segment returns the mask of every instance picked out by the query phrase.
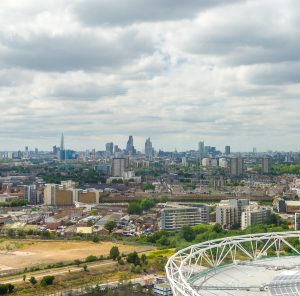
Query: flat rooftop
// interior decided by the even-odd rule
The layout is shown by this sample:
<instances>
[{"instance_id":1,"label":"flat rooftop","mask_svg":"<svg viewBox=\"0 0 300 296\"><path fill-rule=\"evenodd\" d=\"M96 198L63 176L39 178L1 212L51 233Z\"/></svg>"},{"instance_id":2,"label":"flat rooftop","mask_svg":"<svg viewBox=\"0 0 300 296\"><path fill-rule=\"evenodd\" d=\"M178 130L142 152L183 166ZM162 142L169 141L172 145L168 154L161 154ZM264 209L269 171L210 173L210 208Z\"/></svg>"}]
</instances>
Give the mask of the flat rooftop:
<instances>
[{"instance_id":1,"label":"flat rooftop","mask_svg":"<svg viewBox=\"0 0 300 296\"><path fill-rule=\"evenodd\" d=\"M201 296L217 295L223 296L227 295L234 296L241 296L245 295L256 296L292 296L300 295L300 256L283 256L279 258L275 257L249 262L251 261L238 261L232 264L224 265L212 270L207 270L206 273L195 274L191 285L198 291Z\"/></svg>"}]
</instances>

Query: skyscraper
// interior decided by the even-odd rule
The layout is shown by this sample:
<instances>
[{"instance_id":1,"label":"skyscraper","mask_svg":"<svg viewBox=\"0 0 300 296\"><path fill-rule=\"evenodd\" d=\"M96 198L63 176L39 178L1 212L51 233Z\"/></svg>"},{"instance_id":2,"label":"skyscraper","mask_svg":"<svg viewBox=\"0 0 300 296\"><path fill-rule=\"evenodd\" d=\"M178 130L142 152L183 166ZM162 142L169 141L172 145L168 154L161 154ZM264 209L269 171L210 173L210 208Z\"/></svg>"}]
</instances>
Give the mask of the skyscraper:
<instances>
[{"instance_id":1,"label":"skyscraper","mask_svg":"<svg viewBox=\"0 0 300 296\"><path fill-rule=\"evenodd\" d=\"M64 150L64 135L62 132L61 137L61 141L60 150Z\"/></svg>"},{"instance_id":2,"label":"skyscraper","mask_svg":"<svg viewBox=\"0 0 300 296\"><path fill-rule=\"evenodd\" d=\"M110 156L113 154L113 149L114 147L112 142L108 143L107 142L105 146L106 148L106 153L109 157Z\"/></svg>"},{"instance_id":3,"label":"skyscraper","mask_svg":"<svg viewBox=\"0 0 300 296\"><path fill-rule=\"evenodd\" d=\"M244 161L243 159L239 157L235 157L230 159L230 174L234 176L239 176L243 174L244 166Z\"/></svg>"},{"instance_id":4,"label":"skyscraper","mask_svg":"<svg viewBox=\"0 0 300 296\"><path fill-rule=\"evenodd\" d=\"M152 143L150 139L151 138L148 138L145 143L145 154L148 158L152 158L153 154L153 150Z\"/></svg>"},{"instance_id":5,"label":"skyscraper","mask_svg":"<svg viewBox=\"0 0 300 296\"><path fill-rule=\"evenodd\" d=\"M200 141L198 144L198 152L201 158L204 157L205 151L204 145L204 141Z\"/></svg>"},{"instance_id":6,"label":"skyscraper","mask_svg":"<svg viewBox=\"0 0 300 296\"><path fill-rule=\"evenodd\" d=\"M270 158L264 157L266 158L262 158L261 163L261 170L262 174L266 174L270 173L271 163L271 158Z\"/></svg>"},{"instance_id":7,"label":"skyscraper","mask_svg":"<svg viewBox=\"0 0 300 296\"><path fill-rule=\"evenodd\" d=\"M230 155L231 151L230 153L230 146L225 146L225 155Z\"/></svg>"},{"instance_id":8,"label":"skyscraper","mask_svg":"<svg viewBox=\"0 0 300 296\"><path fill-rule=\"evenodd\" d=\"M134 147L133 141L133 137L131 136L129 136L129 138L127 142L126 151L126 152L128 155L132 155L136 154L136 151Z\"/></svg>"}]
</instances>

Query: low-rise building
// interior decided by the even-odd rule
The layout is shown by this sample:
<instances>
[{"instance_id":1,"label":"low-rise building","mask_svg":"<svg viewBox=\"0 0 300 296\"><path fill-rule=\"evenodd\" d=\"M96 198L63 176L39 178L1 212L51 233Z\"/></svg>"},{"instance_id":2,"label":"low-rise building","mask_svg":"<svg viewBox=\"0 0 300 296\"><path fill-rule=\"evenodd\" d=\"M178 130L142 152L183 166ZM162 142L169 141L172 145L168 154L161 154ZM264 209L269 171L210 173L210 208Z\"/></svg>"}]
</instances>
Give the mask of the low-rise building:
<instances>
[{"instance_id":1,"label":"low-rise building","mask_svg":"<svg viewBox=\"0 0 300 296\"><path fill-rule=\"evenodd\" d=\"M206 205L200 204L196 206L187 204L167 203L166 207L161 210L161 228L165 230L178 230L187 225L192 226L199 224L208 223L209 215L208 207Z\"/></svg>"},{"instance_id":2,"label":"low-rise building","mask_svg":"<svg viewBox=\"0 0 300 296\"><path fill-rule=\"evenodd\" d=\"M298 213L295 213L295 230L298 231L300 230L300 212L296 212Z\"/></svg>"},{"instance_id":3,"label":"low-rise building","mask_svg":"<svg viewBox=\"0 0 300 296\"><path fill-rule=\"evenodd\" d=\"M242 212L241 221L241 228L244 229L252 225L259 224L263 224L270 215L271 213L271 209L265 207L261 207L261 208L255 203L254 203L245 208L246 209Z\"/></svg>"}]
</instances>

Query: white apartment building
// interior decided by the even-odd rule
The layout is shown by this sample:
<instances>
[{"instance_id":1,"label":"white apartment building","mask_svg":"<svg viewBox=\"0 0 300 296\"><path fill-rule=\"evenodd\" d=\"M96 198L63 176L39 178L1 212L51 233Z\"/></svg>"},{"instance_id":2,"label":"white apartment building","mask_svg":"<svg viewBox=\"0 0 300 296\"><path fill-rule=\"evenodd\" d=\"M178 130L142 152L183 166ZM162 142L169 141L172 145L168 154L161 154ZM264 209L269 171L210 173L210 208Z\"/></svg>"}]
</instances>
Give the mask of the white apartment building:
<instances>
[{"instance_id":1,"label":"white apartment building","mask_svg":"<svg viewBox=\"0 0 300 296\"><path fill-rule=\"evenodd\" d=\"M196 204L191 204L167 203L167 206L161 212L161 228L164 230L178 230L187 225L190 226L194 226L200 224L208 223L209 217L208 206L201 204L194 205Z\"/></svg>"},{"instance_id":2,"label":"white apartment building","mask_svg":"<svg viewBox=\"0 0 300 296\"><path fill-rule=\"evenodd\" d=\"M241 228L244 229L252 225L259 224L263 224L268 217L270 216L271 212L272 211L268 208L264 207L260 208L257 204L258 203L253 203L244 209L241 216Z\"/></svg>"},{"instance_id":3,"label":"white apartment building","mask_svg":"<svg viewBox=\"0 0 300 296\"><path fill-rule=\"evenodd\" d=\"M240 226L241 224L241 216L243 211L249 204L249 200L247 199L230 199L228 200L222 200L216 208L216 223L220 224L225 229L229 229L236 225Z\"/></svg>"}]
</instances>

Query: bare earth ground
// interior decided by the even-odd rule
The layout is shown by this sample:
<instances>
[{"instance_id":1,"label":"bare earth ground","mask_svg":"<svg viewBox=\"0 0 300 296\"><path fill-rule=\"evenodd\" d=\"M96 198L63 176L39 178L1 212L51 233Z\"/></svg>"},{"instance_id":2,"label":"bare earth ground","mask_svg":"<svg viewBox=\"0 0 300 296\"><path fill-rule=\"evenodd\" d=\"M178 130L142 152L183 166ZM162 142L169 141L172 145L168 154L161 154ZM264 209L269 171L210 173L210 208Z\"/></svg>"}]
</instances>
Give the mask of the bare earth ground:
<instances>
[{"instance_id":1,"label":"bare earth ground","mask_svg":"<svg viewBox=\"0 0 300 296\"><path fill-rule=\"evenodd\" d=\"M110 242L101 242L97 243L84 241L47 241L25 240L21 241L8 240L0 242L0 271L29 267L39 265L44 265L57 262L68 261L72 261L76 259L85 259L87 256L92 255L99 257L101 255L107 256L112 246L117 246L121 253L127 253L135 250L135 251L139 252L148 250L152 247L144 246L138 246L126 245Z\"/></svg>"}]
</instances>

